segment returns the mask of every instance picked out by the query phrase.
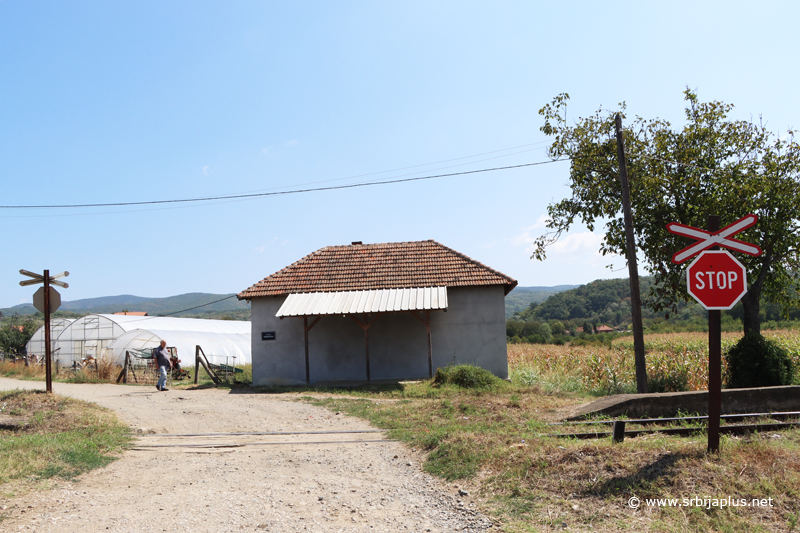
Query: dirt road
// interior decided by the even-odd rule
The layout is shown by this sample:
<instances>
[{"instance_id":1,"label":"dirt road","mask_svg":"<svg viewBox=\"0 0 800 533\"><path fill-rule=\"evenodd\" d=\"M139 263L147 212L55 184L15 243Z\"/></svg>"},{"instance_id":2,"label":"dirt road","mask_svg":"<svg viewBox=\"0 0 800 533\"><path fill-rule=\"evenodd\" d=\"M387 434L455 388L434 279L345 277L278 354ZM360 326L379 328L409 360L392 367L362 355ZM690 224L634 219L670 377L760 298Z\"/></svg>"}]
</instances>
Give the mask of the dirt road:
<instances>
[{"instance_id":1,"label":"dirt road","mask_svg":"<svg viewBox=\"0 0 800 533\"><path fill-rule=\"evenodd\" d=\"M54 393L94 402L117 412L123 420L140 433L135 447L109 466L84 475L74 482L57 482L54 488L15 499L0 499L0 514L7 516L0 524L0 531L75 532L231 532L235 531L278 532L311 531L315 532L482 531L493 529L492 522L477 511L478 502L469 495L459 495L459 485L447 485L421 471L419 457L362 421L298 402L281 400L271 395L211 389L159 392L150 387L54 383ZM44 388L44 384L0 378L0 391L21 388Z\"/></svg>"}]
</instances>

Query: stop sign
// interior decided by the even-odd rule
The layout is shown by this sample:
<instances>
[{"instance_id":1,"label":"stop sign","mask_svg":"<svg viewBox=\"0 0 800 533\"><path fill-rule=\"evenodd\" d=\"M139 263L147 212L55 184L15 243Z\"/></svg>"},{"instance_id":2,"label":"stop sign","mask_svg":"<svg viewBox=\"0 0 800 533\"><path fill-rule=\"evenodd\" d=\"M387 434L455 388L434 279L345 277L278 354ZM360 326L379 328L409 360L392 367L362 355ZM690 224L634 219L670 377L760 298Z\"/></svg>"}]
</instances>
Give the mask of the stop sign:
<instances>
[{"instance_id":1,"label":"stop sign","mask_svg":"<svg viewBox=\"0 0 800 533\"><path fill-rule=\"evenodd\" d=\"M40 287L34 294L33 299L33 304L36 309L43 313L45 312L44 299L44 287ZM51 313L55 312L61 305L61 298L59 293L51 286L49 288L50 299L49 301Z\"/></svg>"},{"instance_id":2,"label":"stop sign","mask_svg":"<svg viewBox=\"0 0 800 533\"><path fill-rule=\"evenodd\" d=\"M709 310L724 310L731 309L744 295L747 291L746 271L743 265L727 251L719 250L708 250L701 253L689 266L687 270L687 284L689 294L693 297L705 308Z\"/></svg>"}]
</instances>

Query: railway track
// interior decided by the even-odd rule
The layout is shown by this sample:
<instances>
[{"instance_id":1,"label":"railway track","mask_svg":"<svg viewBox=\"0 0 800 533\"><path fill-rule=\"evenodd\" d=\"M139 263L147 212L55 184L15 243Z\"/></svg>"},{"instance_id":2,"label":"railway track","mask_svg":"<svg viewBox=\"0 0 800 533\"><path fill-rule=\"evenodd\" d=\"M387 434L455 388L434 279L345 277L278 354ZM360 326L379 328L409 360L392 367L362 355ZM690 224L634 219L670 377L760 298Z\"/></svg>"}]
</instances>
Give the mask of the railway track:
<instances>
[{"instance_id":1,"label":"railway track","mask_svg":"<svg viewBox=\"0 0 800 533\"><path fill-rule=\"evenodd\" d=\"M594 431L574 432L540 435L563 438L596 439L612 437L613 441L620 442L626 437L634 437L646 434L689 435L705 431L707 426L701 424L708 421L708 416L689 416L685 417L639 419L605 420L582 421L550 424L551 427L570 427L611 425L611 431ZM744 434L769 431L778 431L800 427L800 412L777 412L775 413L754 413L723 415L720 417L721 421L732 423L720 426L720 434ZM788 422L734 423L760 419L777 420L795 419L795 421ZM660 428L648 426L673 425L681 423L679 427ZM627 425L646 426L641 429L625 429ZM695 424L690 426L682 424Z\"/></svg>"}]
</instances>

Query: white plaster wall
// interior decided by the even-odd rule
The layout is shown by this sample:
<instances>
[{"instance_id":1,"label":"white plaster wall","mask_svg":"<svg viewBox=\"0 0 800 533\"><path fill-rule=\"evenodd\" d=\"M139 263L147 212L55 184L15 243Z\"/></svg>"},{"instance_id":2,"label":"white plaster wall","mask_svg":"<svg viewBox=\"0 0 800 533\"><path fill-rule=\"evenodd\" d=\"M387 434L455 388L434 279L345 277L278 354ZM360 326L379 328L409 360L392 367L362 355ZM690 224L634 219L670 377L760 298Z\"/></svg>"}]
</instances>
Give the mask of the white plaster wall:
<instances>
[{"instance_id":1,"label":"white plaster wall","mask_svg":"<svg viewBox=\"0 0 800 533\"><path fill-rule=\"evenodd\" d=\"M485 287L448 288L449 311L430 311L431 321L433 371L452 362L473 364L488 369L501 378L506 378L508 373L505 330L504 293L502 286ZM303 319L294 317L279 319L274 316L286 298L282 297L255 298L251 303L253 384L261 386L305 384ZM372 380L428 378L428 353L426 327L408 312L381 314L369 329L370 376ZM366 359L363 329L350 317L324 315L309 332L309 370L311 382L366 381ZM263 331L276 331L276 340L261 341Z\"/></svg>"},{"instance_id":2,"label":"white plaster wall","mask_svg":"<svg viewBox=\"0 0 800 533\"><path fill-rule=\"evenodd\" d=\"M501 378L506 379L508 375L504 301L504 290L502 286L490 286L486 287L460 287L448 288L448 311L432 313L433 362L434 369L453 363L468 363L485 368Z\"/></svg>"},{"instance_id":3,"label":"white plaster wall","mask_svg":"<svg viewBox=\"0 0 800 533\"><path fill-rule=\"evenodd\" d=\"M303 324L302 318L290 318L278 319L275 315L286 297L267 297L251 300L251 331L253 375L253 385L260 386L295 385L305 383L305 370ZM277 339L270 341L261 341L264 331L274 331Z\"/></svg>"}]
</instances>

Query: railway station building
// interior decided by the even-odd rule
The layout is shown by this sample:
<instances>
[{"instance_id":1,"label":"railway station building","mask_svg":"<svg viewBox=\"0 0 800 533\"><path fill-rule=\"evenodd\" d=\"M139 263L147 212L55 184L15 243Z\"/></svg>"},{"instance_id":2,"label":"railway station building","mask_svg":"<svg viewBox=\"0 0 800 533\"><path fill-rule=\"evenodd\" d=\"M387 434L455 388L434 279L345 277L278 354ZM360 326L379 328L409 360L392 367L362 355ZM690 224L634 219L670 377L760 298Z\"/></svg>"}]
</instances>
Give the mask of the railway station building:
<instances>
[{"instance_id":1,"label":"railway station building","mask_svg":"<svg viewBox=\"0 0 800 533\"><path fill-rule=\"evenodd\" d=\"M253 386L384 382L432 377L438 367L466 363L482 367L502 378L508 377L505 323L504 298L517 284L516 280L433 240L411 242L368 244L355 242L350 245L324 247L256 283L238 294L238 299L251 302L251 352L253 367Z\"/></svg>"}]
</instances>

